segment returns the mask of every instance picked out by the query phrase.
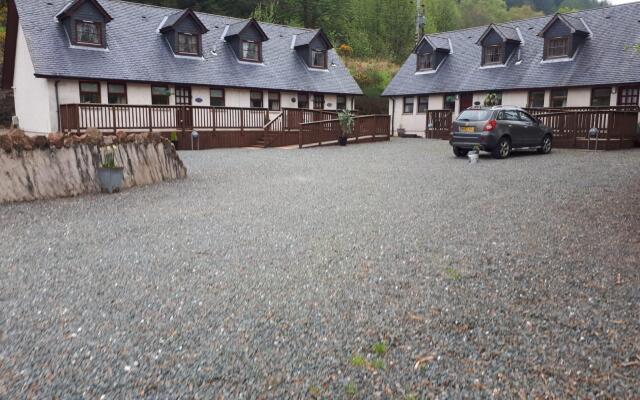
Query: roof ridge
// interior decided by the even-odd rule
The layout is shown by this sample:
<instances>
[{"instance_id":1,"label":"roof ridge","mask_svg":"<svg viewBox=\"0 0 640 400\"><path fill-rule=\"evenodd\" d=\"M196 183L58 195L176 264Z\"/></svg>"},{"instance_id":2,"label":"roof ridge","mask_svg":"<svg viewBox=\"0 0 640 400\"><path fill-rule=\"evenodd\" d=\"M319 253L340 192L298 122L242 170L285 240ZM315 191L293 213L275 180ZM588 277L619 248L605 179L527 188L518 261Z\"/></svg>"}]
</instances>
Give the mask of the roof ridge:
<instances>
[{"instance_id":1,"label":"roof ridge","mask_svg":"<svg viewBox=\"0 0 640 400\"><path fill-rule=\"evenodd\" d=\"M178 12L186 10L187 9L182 9L151 4L145 3L141 3L125 0L107 0L107 2L116 2L125 3L137 6L163 9L168 10L172 10ZM223 18L233 19L239 22L248 20L251 18L242 18L229 16L201 11L193 10L195 13L211 16ZM257 21L261 24L279 27L283 27L293 29L297 29L311 31L315 28L297 27L288 25Z\"/></svg>"},{"instance_id":2,"label":"roof ridge","mask_svg":"<svg viewBox=\"0 0 640 400\"><path fill-rule=\"evenodd\" d=\"M605 5L605 6L588 9L574 11L566 13L558 13L529 18L505 21L501 22L490 22L489 24L495 24L514 23L528 21L532 21L540 19L552 17L556 14L566 15L582 13L588 13L610 8L633 6L640 6L640 0L630 3ZM425 33L425 35L432 35L449 34L457 32L462 32L488 26L489 25L478 25L476 26L446 31L436 32L432 34ZM123 1L121 0L111 0L114 1Z\"/></svg>"}]
</instances>

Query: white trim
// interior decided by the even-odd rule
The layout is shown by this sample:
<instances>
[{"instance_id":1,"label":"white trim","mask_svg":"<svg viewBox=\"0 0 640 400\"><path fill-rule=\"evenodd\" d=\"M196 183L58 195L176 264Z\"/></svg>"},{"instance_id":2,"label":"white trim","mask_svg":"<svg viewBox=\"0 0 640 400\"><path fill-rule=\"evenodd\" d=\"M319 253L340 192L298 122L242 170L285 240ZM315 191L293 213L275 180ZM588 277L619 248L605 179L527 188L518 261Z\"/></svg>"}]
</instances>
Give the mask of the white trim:
<instances>
[{"instance_id":1,"label":"white trim","mask_svg":"<svg viewBox=\"0 0 640 400\"><path fill-rule=\"evenodd\" d=\"M522 34L519 27L517 27L515 28L519 37L521 44L520 42L520 46L524 46L525 44L525 42Z\"/></svg>"},{"instance_id":2,"label":"white trim","mask_svg":"<svg viewBox=\"0 0 640 400\"><path fill-rule=\"evenodd\" d=\"M168 16L164 16L157 29L156 31L159 35L161 33L160 31L163 27L165 23L168 18Z\"/></svg>"},{"instance_id":3,"label":"white trim","mask_svg":"<svg viewBox=\"0 0 640 400\"><path fill-rule=\"evenodd\" d=\"M499 64L485 65L481 65L480 64L479 69L488 69L499 68L503 68L507 67L507 64L505 62L504 64Z\"/></svg>"},{"instance_id":4,"label":"white trim","mask_svg":"<svg viewBox=\"0 0 640 400\"><path fill-rule=\"evenodd\" d=\"M545 60L541 60L541 64L548 64L552 63L569 62L574 61L579 52L580 52L581 46L575 51L575 52L573 56L569 58L570 57L554 58Z\"/></svg>"},{"instance_id":5,"label":"white trim","mask_svg":"<svg viewBox=\"0 0 640 400\"><path fill-rule=\"evenodd\" d=\"M452 42L450 38L447 38L448 42L449 42L450 52L449 54L453 54L454 53L453 48Z\"/></svg>"},{"instance_id":6,"label":"white trim","mask_svg":"<svg viewBox=\"0 0 640 400\"><path fill-rule=\"evenodd\" d=\"M245 61L241 60L236 57L237 62L241 64L259 66L265 66L264 62L257 62Z\"/></svg>"},{"instance_id":7,"label":"white trim","mask_svg":"<svg viewBox=\"0 0 640 400\"><path fill-rule=\"evenodd\" d=\"M95 51L108 52L110 51L108 47L88 46L78 45L74 45L71 40L67 31L67 29L64 29L65 34L68 40L70 50L71 49L86 50Z\"/></svg>"},{"instance_id":8,"label":"white trim","mask_svg":"<svg viewBox=\"0 0 640 400\"><path fill-rule=\"evenodd\" d=\"M293 34L295 35L292 35L291 48L293 51L295 48L295 43L297 38L297 34Z\"/></svg>"},{"instance_id":9,"label":"white trim","mask_svg":"<svg viewBox=\"0 0 640 400\"><path fill-rule=\"evenodd\" d=\"M220 38L220 40L225 41L225 38L230 26L230 25L226 24L222 34Z\"/></svg>"},{"instance_id":10,"label":"white trim","mask_svg":"<svg viewBox=\"0 0 640 400\"><path fill-rule=\"evenodd\" d=\"M198 60L205 61L205 58L202 56L192 55L194 56L178 54L173 53L174 58L180 58L185 59Z\"/></svg>"},{"instance_id":11,"label":"white trim","mask_svg":"<svg viewBox=\"0 0 640 400\"><path fill-rule=\"evenodd\" d=\"M580 18L580 20L584 25L589 33L589 37L593 38L593 33L592 31L585 21L581 16Z\"/></svg>"}]
</instances>

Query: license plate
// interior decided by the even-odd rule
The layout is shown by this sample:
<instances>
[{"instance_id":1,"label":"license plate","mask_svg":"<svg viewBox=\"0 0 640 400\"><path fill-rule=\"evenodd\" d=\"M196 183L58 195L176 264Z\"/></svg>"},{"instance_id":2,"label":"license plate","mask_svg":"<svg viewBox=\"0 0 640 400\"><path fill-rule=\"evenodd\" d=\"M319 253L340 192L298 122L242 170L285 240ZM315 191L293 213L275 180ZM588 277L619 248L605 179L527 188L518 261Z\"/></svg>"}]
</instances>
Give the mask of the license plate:
<instances>
[{"instance_id":1,"label":"license plate","mask_svg":"<svg viewBox=\"0 0 640 400\"><path fill-rule=\"evenodd\" d=\"M466 133L471 133L475 132L475 131L474 127L460 127L460 131Z\"/></svg>"}]
</instances>

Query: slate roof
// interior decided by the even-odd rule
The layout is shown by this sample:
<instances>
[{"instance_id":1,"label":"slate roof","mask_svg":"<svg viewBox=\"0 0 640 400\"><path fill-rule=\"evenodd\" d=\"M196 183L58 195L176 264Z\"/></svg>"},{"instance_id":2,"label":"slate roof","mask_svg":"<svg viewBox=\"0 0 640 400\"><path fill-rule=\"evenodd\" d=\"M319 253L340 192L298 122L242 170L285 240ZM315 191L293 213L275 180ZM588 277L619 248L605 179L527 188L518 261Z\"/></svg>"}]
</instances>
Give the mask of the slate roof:
<instances>
[{"instance_id":1,"label":"slate roof","mask_svg":"<svg viewBox=\"0 0 640 400\"><path fill-rule=\"evenodd\" d=\"M640 42L640 2L627 4L582 11L570 14L571 21L583 19L593 34L585 42L571 61L542 63L544 39L537 35L553 16L548 16L510 22L504 25L520 29L524 42L519 46L521 62L517 62L517 54L512 54L505 67L481 68L481 47L475 43L486 30L486 26L436 34L452 41L452 51L434 74L416 74L416 54L411 54L383 93L383 96L492 91L519 89L586 86L634 83L640 83L640 55L625 46Z\"/></svg>"},{"instance_id":2,"label":"slate roof","mask_svg":"<svg viewBox=\"0 0 640 400\"><path fill-rule=\"evenodd\" d=\"M308 29L296 28L264 23L259 24L271 40L263 43L263 64L242 63L222 37L226 26L243 21L239 19L202 13L195 13L210 31L203 35L203 58L175 57L164 37L158 30L164 18L176 13L180 10L114 0L100 0L100 4L114 19L106 25L108 51L72 48L62 25L54 18L68 2L67 0L15 0L21 25L25 35L36 75L46 77L79 78L217 86L362 95L361 90L334 50L329 51L329 64L334 63L327 71L310 69L291 47L293 35L307 33Z\"/></svg>"}]
</instances>

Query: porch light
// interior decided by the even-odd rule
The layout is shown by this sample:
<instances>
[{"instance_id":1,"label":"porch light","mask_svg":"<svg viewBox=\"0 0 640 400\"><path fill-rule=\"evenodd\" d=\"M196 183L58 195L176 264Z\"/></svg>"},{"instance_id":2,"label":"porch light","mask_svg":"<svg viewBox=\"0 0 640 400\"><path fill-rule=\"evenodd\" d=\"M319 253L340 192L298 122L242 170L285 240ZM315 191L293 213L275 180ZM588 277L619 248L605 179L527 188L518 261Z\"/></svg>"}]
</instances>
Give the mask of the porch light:
<instances>
[{"instance_id":1,"label":"porch light","mask_svg":"<svg viewBox=\"0 0 640 400\"><path fill-rule=\"evenodd\" d=\"M614 85L614 87L612 87L611 92L612 94L616 94L617 93L617 89Z\"/></svg>"}]
</instances>

